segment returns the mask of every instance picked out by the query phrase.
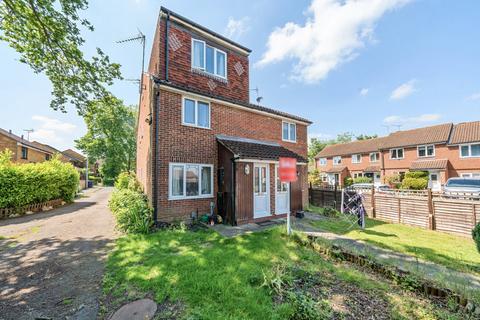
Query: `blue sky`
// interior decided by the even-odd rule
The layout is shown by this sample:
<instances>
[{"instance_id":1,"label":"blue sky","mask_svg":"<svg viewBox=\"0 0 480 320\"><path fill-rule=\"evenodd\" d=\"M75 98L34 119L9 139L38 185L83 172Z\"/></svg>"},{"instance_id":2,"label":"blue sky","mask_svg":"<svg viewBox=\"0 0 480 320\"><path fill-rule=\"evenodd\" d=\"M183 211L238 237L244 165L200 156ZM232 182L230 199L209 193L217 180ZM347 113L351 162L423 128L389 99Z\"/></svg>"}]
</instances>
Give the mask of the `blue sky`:
<instances>
[{"instance_id":1,"label":"blue sky","mask_svg":"<svg viewBox=\"0 0 480 320\"><path fill-rule=\"evenodd\" d=\"M385 134L400 127L404 129L446 122L456 122L480 120L480 43L480 2L475 0L451 1L425 0L363 0L355 2L348 0L298 0L294 1L262 0L248 4L244 1L200 1L104 0L91 2L88 10L82 14L93 23L96 29L93 33L85 32L85 53L92 53L95 47L100 47L115 61L121 64L124 78L138 78L141 64L141 47L134 43L118 45L114 42L135 35L138 28L147 35L147 62L160 5L165 6L252 49L250 60L250 88L258 87L263 98L262 104L311 119L315 123L308 129L311 137L330 138L347 131L357 134ZM17 54L4 43L0 43L0 83L2 100L0 127L21 134L23 129L32 128L36 131L30 137L62 149L74 146L72 141L85 133L83 121L71 107L66 114L49 109L51 87L44 75L36 75L26 66L19 63ZM119 80L111 90L128 104L138 104L138 90L134 83Z\"/></svg>"}]
</instances>

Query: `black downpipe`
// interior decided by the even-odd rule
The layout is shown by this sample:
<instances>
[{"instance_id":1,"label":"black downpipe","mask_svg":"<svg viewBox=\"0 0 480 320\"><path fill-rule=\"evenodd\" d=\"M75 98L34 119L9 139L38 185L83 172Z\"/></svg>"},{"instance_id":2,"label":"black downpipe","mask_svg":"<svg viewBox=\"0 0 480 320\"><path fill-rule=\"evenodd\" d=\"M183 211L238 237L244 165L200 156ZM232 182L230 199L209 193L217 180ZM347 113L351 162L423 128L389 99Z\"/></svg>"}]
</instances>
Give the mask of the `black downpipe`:
<instances>
[{"instance_id":1,"label":"black downpipe","mask_svg":"<svg viewBox=\"0 0 480 320\"><path fill-rule=\"evenodd\" d=\"M155 225L157 224L158 210L158 185L157 181L158 173L158 166L157 162L158 156L158 137L159 115L159 97L160 93L158 90L155 95L154 102L154 106L153 111L155 119L154 134L154 142L153 165L153 177L152 181L153 185L153 217Z\"/></svg>"},{"instance_id":2,"label":"black downpipe","mask_svg":"<svg viewBox=\"0 0 480 320\"><path fill-rule=\"evenodd\" d=\"M233 157L232 159L231 157L232 165L232 174L231 193L231 199L232 219L232 225L237 225L236 216L236 166L236 160L240 159L238 157Z\"/></svg>"},{"instance_id":3,"label":"black downpipe","mask_svg":"<svg viewBox=\"0 0 480 320\"><path fill-rule=\"evenodd\" d=\"M168 73L169 67L169 36L168 38L169 30L170 18L170 14L171 13L167 12L166 22L165 35L165 81L169 82L169 71Z\"/></svg>"}]
</instances>

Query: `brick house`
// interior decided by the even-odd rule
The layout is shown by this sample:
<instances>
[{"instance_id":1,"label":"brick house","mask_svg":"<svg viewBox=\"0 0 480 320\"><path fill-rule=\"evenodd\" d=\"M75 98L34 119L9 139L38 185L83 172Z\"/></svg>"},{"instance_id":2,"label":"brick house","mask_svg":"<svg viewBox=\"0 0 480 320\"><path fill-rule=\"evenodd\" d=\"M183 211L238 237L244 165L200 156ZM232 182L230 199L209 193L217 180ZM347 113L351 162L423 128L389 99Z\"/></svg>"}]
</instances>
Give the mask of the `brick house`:
<instances>
[{"instance_id":1,"label":"brick house","mask_svg":"<svg viewBox=\"0 0 480 320\"><path fill-rule=\"evenodd\" d=\"M430 187L435 190L440 190L443 184L451 177L480 177L480 121L455 124L450 123L415 129L395 132L385 137L328 146L316 156L315 164L326 183L342 185L345 177L351 177L366 176L372 178L375 183L385 182L385 177L397 174L402 174L408 171L420 170L429 172Z\"/></svg>"},{"instance_id":2,"label":"brick house","mask_svg":"<svg viewBox=\"0 0 480 320\"><path fill-rule=\"evenodd\" d=\"M212 208L230 224L239 224L283 216L289 211L302 209L308 202L307 169L307 127L311 122L300 117L258 105L249 103L249 58L250 50L204 27L162 7L157 24L148 71L143 75L137 134L137 175L154 207L156 221L188 220L195 214L209 213ZM278 159L283 156L297 158L298 181L290 184L282 183L277 179Z\"/></svg>"},{"instance_id":3,"label":"brick house","mask_svg":"<svg viewBox=\"0 0 480 320\"><path fill-rule=\"evenodd\" d=\"M48 160L52 157L54 153L48 148L43 145L34 143L27 140L23 136L18 136L9 131L0 128L0 152L8 149L13 153L12 157L12 161L18 163L31 163L42 162Z\"/></svg>"}]
</instances>

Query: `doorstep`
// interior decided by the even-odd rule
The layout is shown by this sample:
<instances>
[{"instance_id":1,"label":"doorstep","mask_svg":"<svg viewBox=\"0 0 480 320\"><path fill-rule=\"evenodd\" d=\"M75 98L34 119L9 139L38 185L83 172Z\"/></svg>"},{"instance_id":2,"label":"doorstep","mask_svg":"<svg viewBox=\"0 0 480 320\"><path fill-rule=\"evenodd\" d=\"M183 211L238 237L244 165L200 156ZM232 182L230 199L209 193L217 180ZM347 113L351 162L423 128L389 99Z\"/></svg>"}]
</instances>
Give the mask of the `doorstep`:
<instances>
[{"instance_id":1,"label":"doorstep","mask_svg":"<svg viewBox=\"0 0 480 320\"><path fill-rule=\"evenodd\" d=\"M263 231L272 227L286 223L286 218L278 218L276 219L271 219L267 221L263 222L242 224L243 225L234 226L222 224L217 224L212 226L207 224L207 227L215 231L225 237L230 238L245 234Z\"/></svg>"}]
</instances>

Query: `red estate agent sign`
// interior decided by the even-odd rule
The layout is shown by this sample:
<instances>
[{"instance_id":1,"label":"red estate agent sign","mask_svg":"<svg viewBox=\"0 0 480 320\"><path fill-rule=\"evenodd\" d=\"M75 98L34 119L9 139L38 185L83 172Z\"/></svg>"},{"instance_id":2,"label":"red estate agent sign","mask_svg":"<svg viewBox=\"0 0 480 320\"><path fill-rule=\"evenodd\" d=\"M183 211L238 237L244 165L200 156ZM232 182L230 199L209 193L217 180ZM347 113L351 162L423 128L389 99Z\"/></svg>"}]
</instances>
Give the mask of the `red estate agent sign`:
<instances>
[{"instance_id":1,"label":"red estate agent sign","mask_svg":"<svg viewBox=\"0 0 480 320\"><path fill-rule=\"evenodd\" d=\"M279 171L280 181L283 182L293 182L297 180L296 162L296 158L286 158L280 157L279 160Z\"/></svg>"}]
</instances>

